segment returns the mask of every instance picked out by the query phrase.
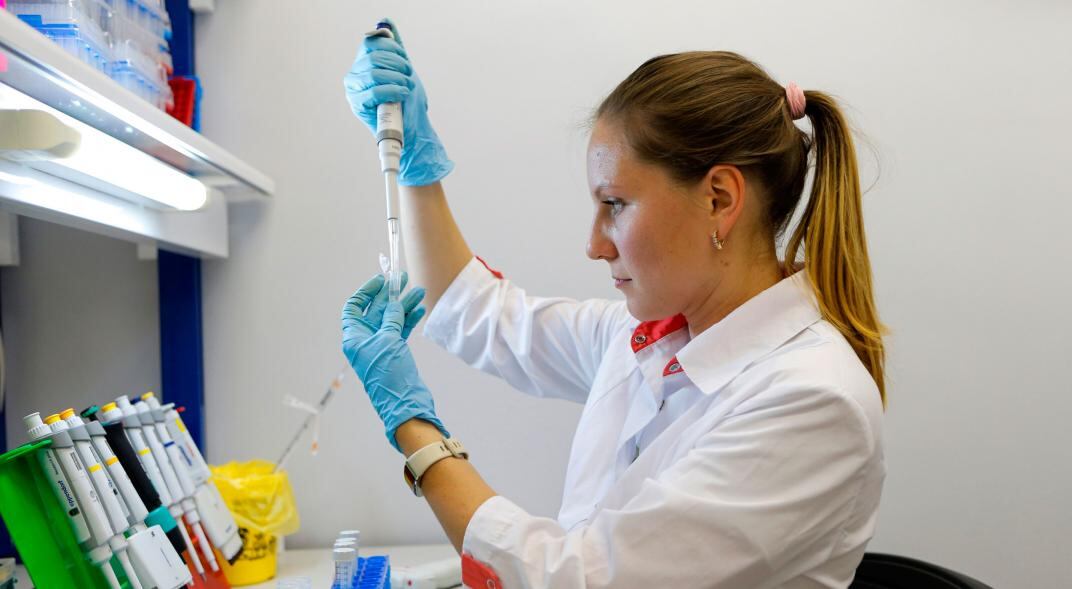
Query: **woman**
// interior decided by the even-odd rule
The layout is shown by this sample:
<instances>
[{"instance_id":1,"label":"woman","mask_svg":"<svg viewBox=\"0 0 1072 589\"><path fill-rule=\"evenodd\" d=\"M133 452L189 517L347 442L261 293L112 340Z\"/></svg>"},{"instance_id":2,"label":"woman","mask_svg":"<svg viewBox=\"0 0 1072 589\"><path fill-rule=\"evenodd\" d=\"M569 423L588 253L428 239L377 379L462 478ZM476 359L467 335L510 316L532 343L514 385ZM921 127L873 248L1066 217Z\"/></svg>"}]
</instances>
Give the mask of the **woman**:
<instances>
[{"instance_id":1,"label":"woman","mask_svg":"<svg viewBox=\"0 0 1072 589\"><path fill-rule=\"evenodd\" d=\"M368 38L345 81L354 113L373 128L376 104L403 101L405 145L400 177L409 223L406 244L419 288L388 306L382 277L374 277L348 301L343 313L344 349L386 426L388 440L407 457L417 483L459 553L469 587L704 587L737 589L847 587L872 535L885 470L882 447L883 350L861 217L861 194L850 132L834 101L823 93L779 86L754 64L730 52L693 52L651 58L617 87L596 110L588 154L588 177L596 209L587 256L605 261L626 302L533 298L473 257L453 220L439 180L453 168L427 118L427 99L400 39ZM448 437L404 340L423 314L422 295L431 310L424 334L469 363L531 394L569 399L585 405L574 438L559 520L535 517L489 488ZM786 259L795 260L803 247L805 265L779 264L776 246L801 198L811 149L816 153L812 194L787 245ZM811 138L793 122L806 115L815 131Z\"/></svg>"}]
</instances>

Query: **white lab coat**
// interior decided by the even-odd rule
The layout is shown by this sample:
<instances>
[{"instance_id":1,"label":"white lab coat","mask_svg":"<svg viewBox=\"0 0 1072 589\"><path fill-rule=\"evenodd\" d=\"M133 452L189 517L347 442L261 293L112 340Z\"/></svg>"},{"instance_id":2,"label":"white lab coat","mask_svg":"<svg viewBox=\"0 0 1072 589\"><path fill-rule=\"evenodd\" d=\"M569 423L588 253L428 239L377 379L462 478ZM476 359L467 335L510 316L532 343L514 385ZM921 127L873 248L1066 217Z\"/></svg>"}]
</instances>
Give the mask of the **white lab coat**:
<instances>
[{"instance_id":1,"label":"white lab coat","mask_svg":"<svg viewBox=\"0 0 1072 589\"><path fill-rule=\"evenodd\" d=\"M465 566L479 563L504 588L728 588L737 589L847 587L874 531L883 478L882 405L877 387L845 339L821 317L803 272L767 289L691 341L683 317L642 324L629 315L623 302L531 297L474 258L453 281L428 318L424 334L471 365L501 378L526 393L585 403L572 445L559 519L534 516L502 496L493 497L478 508L464 535Z\"/></svg>"}]
</instances>

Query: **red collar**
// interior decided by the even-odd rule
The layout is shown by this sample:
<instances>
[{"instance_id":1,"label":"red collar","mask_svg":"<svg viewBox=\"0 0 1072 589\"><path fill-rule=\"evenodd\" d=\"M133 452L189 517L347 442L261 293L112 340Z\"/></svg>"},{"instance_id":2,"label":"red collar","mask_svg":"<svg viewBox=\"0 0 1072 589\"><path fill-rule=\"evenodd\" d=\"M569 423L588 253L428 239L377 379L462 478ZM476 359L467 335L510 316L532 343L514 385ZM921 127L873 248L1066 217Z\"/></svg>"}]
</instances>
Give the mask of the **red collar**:
<instances>
[{"instance_id":1,"label":"red collar","mask_svg":"<svg viewBox=\"0 0 1072 589\"><path fill-rule=\"evenodd\" d=\"M660 339L687 326L687 321L683 315L679 314L672 317L660 320L642 322L635 328L630 342L632 348L635 353L653 344Z\"/></svg>"}]
</instances>

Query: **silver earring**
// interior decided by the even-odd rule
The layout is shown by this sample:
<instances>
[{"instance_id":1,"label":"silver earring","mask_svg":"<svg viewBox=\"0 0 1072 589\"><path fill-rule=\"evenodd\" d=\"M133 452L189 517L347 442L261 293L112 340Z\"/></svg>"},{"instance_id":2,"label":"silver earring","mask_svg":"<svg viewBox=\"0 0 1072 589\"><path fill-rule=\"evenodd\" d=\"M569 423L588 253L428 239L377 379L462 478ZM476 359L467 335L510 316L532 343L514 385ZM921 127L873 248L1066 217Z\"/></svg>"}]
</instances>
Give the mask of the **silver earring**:
<instances>
[{"instance_id":1,"label":"silver earring","mask_svg":"<svg viewBox=\"0 0 1072 589\"><path fill-rule=\"evenodd\" d=\"M712 241L714 246L718 251L723 249L724 240L719 240L717 229L712 234Z\"/></svg>"}]
</instances>

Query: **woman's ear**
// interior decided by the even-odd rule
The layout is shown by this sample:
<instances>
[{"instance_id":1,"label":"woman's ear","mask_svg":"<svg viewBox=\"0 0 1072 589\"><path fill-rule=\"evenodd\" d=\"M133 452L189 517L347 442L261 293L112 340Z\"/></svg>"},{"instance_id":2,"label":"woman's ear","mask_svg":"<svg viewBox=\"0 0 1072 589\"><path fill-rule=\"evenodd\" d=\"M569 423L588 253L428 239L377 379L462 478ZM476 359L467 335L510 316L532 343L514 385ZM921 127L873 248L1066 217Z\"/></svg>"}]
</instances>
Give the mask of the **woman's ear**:
<instances>
[{"instance_id":1,"label":"woman's ear","mask_svg":"<svg viewBox=\"0 0 1072 589\"><path fill-rule=\"evenodd\" d=\"M738 167L733 165L720 164L712 167L704 178L704 188L710 204L711 230L717 231L721 239L726 239L732 231L743 210L746 197L746 180Z\"/></svg>"}]
</instances>

